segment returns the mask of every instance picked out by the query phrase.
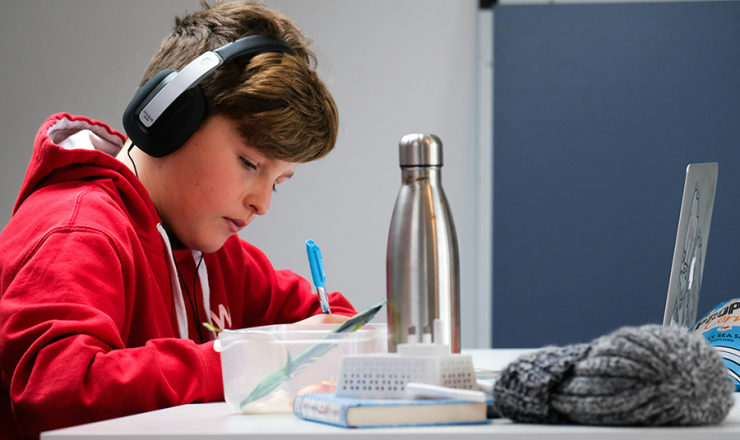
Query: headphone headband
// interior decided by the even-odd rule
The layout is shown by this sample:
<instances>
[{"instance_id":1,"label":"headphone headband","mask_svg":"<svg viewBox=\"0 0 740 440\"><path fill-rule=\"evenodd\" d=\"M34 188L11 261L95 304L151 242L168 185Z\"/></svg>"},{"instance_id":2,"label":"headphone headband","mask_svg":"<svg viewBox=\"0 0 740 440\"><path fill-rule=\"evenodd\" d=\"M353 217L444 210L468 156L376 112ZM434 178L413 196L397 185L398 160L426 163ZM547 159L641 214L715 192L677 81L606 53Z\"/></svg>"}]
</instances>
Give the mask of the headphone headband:
<instances>
[{"instance_id":1,"label":"headphone headband","mask_svg":"<svg viewBox=\"0 0 740 440\"><path fill-rule=\"evenodd\" d=\"M254 35L248 37L242 38L213 50L213 52L217 53L225 62L234 60L243 57L252 57L262 53L271 52L276 52L287 53L293 56L298 56L293 48L284 41L272 36L266 35Z\"/></svg>"},{"instance_id":2,"label":"headphone headband","mask_svg":"<svg viewBox=\"0 0 740 440\"><path fill-rule=\"evenodd\" d=\"M179 148L192 134L199 125L205 105L202 91L198 85L201 81L223 65L238 58L253 57L261 53L274 52L285 53L296 56L294 49L284 41L270 35L253 35L235 41L203 54L184 67L182 71L168 70L160 72L138 91L124 113L123 124L128 135L140 149L155 157L161 157Z\"/></svg>"}]
</instances>

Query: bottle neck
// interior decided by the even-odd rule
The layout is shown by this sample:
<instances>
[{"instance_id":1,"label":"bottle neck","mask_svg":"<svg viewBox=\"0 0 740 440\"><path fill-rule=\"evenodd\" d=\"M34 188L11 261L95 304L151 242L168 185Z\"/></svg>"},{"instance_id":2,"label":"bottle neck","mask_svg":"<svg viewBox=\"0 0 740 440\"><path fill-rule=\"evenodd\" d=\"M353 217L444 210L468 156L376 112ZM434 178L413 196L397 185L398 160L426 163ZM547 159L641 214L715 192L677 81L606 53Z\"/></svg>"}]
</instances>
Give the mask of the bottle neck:
<instances>
[{"instance_id":1,"label":"bottle neck","mask_svg":"<svg viewBox=\"0 0 740 440\"><path fill-rule=\"evenodd\" d=\"M406 166L401 168L402 172L402 183L407 185L415 183L419 183L427 181L426 183L433 184L441 184L441 166L432 166L414 167Z\"/></svg>"}]
</instances>

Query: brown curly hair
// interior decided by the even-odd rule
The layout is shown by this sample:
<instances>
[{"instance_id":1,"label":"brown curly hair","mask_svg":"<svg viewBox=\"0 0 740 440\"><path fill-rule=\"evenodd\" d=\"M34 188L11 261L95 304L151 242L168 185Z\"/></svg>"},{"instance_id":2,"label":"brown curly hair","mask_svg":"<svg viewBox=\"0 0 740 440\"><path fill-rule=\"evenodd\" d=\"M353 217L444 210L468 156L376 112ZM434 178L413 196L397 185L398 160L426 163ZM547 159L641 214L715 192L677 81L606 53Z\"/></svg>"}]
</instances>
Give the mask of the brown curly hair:
<instances>
[{"instance_id":1,"label":"brown curly hair","mask_svg":"<svg viewBox=\"0 0 740 440\"><path fill-rule=\"evenodd\" d=\"M296 52L297 56L279 53L264 53L247 60L235 60L222 67L200 83L206 99L205 118L216 115L225 116L237 122L243 136L249 145L267 157L292 162L308 162L324 157L333 149L337 138L338 116L336 105L326 86L319 78L315 70L317 64L316 55L307 47L311 41L285 16L256 1L217 2L213 7L201 0L202 11L176 18L172 33L161 43L145 73L141 86L160 71L168 68L180 70L203 53L244 37L257 34L274 36L287 42Z\"/></svg>"}]
</instances>

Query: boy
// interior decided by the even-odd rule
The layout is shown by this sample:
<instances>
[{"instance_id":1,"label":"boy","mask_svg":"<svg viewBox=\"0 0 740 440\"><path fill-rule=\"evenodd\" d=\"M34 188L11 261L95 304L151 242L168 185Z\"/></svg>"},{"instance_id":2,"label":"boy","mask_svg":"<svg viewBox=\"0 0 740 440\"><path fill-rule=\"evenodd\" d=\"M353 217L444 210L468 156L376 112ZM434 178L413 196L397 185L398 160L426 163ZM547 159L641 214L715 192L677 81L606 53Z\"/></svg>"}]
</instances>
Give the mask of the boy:
<instances>
[{"instance_id":1,"label":"boy","mask_svg":"<svg viewBox=\"0 0 740 440\"><path fill-rule=\"evenodd\" d=\"M329 153L336 140L338 121L334 100L313 69L315 60L302 33L285 17L255 2L242 1L203 7L201 11L177 20L172 34L163 41L144 76L142 87L162 69L180 70L202 54L251 35L269 35L290 47L229 60L201 81L205 111L183 142L160 157L122 134L85 117L60 114L50 117L38 132L32 158L11 219L0 235L0 430L4 438L35 437L42 431L189 403L223 400L220 357L213 349L215 334L201 325L206 322L220 328L239 328L289 322L338 323L356 311L338 292L329 296L334 315L321 315L319 303L308 282L289 271L276 271L260 251L235 235L257 215L266 214L274 188L292 176L297 164L318 159Z\"/></svg>"}]
</instances>

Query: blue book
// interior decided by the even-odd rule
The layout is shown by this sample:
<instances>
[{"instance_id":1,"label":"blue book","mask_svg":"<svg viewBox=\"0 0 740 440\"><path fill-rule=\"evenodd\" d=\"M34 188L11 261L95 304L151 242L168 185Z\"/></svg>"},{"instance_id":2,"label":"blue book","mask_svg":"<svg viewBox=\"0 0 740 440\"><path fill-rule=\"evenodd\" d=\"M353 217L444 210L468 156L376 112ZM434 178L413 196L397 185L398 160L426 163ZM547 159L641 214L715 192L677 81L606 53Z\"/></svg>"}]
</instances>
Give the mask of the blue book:
<instances>
[{"instance_id":1,"label":"blue book","mask_svg":"<svg viewBox=\"0 0 740 440\"><path fill-rule=\"evenodd\" d=\"M490 423L486 416L486 402L476 402L465 400L422 399L418 400L394 400L339 398L332 392L322 394L306 394L295 397L293 409L294 415L302 419L348 428L416 426L470 424Z\"/></svg>"}]
</instances>

